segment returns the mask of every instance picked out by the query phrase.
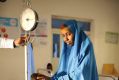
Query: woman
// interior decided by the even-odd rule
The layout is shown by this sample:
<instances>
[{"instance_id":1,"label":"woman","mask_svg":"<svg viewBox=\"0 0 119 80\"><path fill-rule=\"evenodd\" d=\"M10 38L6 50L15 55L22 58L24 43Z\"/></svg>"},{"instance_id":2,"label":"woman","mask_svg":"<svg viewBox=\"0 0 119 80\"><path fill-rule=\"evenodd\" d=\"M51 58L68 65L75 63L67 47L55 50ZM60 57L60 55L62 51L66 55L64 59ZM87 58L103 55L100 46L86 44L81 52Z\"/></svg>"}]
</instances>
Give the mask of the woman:
<instances>
[{"instance_id":1,"label":"woman","mask_svg":"<svg viewBox=\"0 0 119 80\"><path fill-rule=\"evenodd\" d=\"M86 34L82 31L80 29L78 26L76 21L74 20L70 20L68 21L61 26L61 35L62 35L64 40L63 41L62 47L60 60L59 67L56 73L52 78L52 80L98 80L98 76L96 64L93 48L93 46L90 40Z\"/></svg>"}]
</instances>

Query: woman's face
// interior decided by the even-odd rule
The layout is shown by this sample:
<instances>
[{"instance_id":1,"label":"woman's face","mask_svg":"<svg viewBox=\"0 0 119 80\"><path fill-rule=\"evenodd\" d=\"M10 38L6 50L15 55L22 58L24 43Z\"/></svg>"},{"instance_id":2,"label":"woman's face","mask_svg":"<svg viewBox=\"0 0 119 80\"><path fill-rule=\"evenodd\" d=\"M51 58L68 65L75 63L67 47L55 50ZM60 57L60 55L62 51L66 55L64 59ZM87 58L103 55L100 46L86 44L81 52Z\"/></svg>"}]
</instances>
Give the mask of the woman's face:
<instances>
[{"instance_id":1,"label":"woman's face","mask_svg":"<svg viewBox=\"0 0 119 80\"><path fill-rule=\"evenodd\" d=\"M74 42L73 37L74 37L73 33L68 29L70 28L64 27L65 28L61 29L61 34L65 43L71 46L73 46Z\"/></svg>"}]
</instances>

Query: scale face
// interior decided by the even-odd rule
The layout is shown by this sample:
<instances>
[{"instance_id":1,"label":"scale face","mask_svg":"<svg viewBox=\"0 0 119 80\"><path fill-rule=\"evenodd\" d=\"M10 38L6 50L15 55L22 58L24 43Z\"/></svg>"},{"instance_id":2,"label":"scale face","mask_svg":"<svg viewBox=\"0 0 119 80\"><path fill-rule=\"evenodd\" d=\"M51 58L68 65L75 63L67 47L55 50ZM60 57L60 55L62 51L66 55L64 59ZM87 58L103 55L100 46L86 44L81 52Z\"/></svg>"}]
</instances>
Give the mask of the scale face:
<instances>
[{"instance_id":1,"label":"scale face","mask_svg":"<svg viewBox=\"0 0 119 80\"><path fill-rule=\"evenodd\" d=\"M20 22L22 29L26 31L31 31L35 29L33 28L36 28L37 19L38 19L36 12L32 9L30 8L26 8L22 13L22 15L20 17Z\"/></svg>"}]
</instances>

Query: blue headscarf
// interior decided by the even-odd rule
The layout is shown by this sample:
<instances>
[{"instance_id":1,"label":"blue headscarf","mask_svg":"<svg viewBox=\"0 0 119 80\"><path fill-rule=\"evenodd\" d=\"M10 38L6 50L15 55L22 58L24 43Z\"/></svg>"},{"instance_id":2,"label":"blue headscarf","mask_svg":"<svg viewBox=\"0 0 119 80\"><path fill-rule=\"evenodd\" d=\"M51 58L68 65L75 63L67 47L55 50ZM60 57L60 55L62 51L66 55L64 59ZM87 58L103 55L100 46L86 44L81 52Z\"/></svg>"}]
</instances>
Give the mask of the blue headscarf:
<instances>
[{"instance_id":1,"label":"blue headscarf","mask_svg":"<svg viewBox=\"0 0 119 80\"><path fill-rule=\"evenodd\" d=\"M74 35L74 45L72 46L67 45L63 40L62 46L61 53L60 61L58 69L56 73L52 78L52 80L98 80L98 76L96 63L94 53L93 47L91 42L88 37L84 32L80 30L80 25L77 25L77 22L74 20L70 20L64 23L65 26L66 24Z\"/></svg>"}]
</instances>

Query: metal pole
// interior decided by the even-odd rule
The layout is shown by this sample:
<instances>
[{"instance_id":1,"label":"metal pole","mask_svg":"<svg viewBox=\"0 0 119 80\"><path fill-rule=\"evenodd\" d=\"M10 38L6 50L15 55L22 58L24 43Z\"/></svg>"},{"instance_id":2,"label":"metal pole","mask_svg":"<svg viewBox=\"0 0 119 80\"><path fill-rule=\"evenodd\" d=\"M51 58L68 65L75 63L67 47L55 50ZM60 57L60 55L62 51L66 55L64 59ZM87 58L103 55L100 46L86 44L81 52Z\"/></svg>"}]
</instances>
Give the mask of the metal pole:
<instances>
[{"instance_id":1,"label":"metal pole","mask_svg":"<svg viewBox=\"0 0 119 80\"><path fill-rule=\"evenodd\" d=\"M27 66L27 45L24 46L25 50L25 80L28 80L28 72L27 69L28 71Z\"/></svg>"}]
</instances>

